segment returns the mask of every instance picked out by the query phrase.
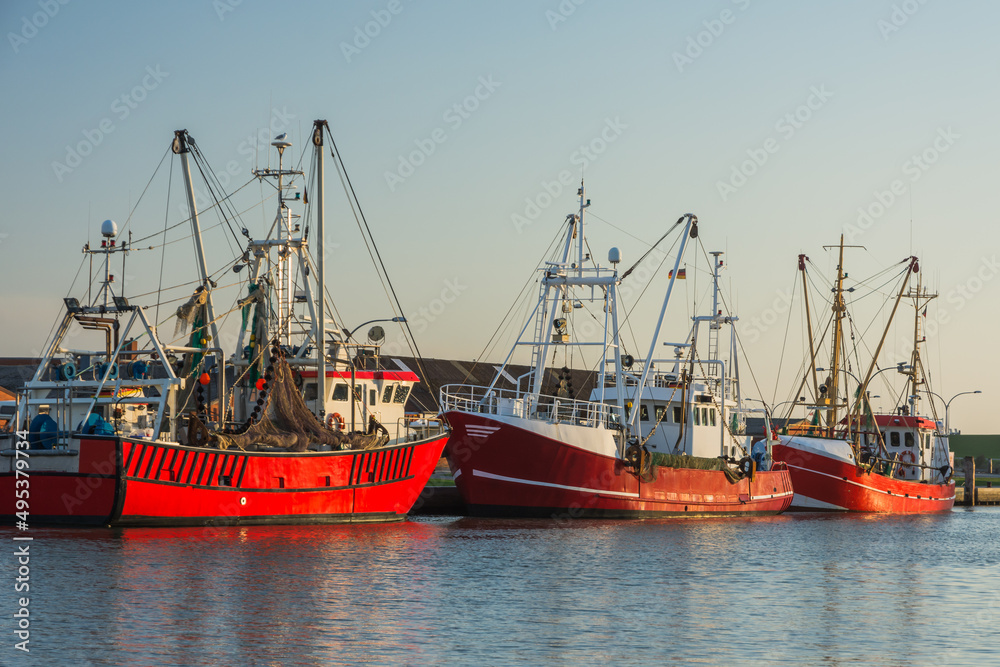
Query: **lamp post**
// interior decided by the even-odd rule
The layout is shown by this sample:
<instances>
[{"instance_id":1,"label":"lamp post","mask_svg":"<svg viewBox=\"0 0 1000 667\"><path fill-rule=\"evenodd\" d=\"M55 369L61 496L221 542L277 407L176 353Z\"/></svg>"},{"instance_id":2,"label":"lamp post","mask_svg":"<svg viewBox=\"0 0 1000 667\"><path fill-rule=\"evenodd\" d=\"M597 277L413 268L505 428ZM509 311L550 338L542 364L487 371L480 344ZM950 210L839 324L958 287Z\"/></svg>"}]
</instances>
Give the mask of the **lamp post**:
<instances>
[{"instance_id":1,"label":"lamp post","mask_svg":"<svg viewBox=\"0 0 1000 667\"><path fill-rule=\"evenodd\" d=\"M343 330L345 334L346 339L352 338L354 333L368 324L383 322L405 323L407 321L405 317L400 316L389 319L388 318L378 319L374 319L363 323L351 330Z\"/></svg>"},{"instance_id":2,"label":"lamp post","mask_svg":"<svg viewBox=\"0 0 1000 667\"><path fill-rule=\"evenodd\" d=\"M350 366L351 374L351 385L350 389L351 397L351 432L355 431L355 421L357 396L356 379L356 365L353 357L349 357L348 362ZM351 330L343 330L345 335L345 341L350 340L355 332L367 325L379 322L396 322L405 323L406 319L402 316L390 318L374 319L363 323Z\"/></svg>"},{"instance_id":3,"label":"lamp post","mask_svg":"<svg viewBox=\"0 0 1000 667\"><path fill-rule=\"evenodd\" d=\"M982 394L981 390L977 390L961 392L956 394L946 401L940 394L925 389L924 392L940 399L945 405L945 435L951 435L949 412L951 402L960 396L970 394Z\"/></svg>"}]
</instances>

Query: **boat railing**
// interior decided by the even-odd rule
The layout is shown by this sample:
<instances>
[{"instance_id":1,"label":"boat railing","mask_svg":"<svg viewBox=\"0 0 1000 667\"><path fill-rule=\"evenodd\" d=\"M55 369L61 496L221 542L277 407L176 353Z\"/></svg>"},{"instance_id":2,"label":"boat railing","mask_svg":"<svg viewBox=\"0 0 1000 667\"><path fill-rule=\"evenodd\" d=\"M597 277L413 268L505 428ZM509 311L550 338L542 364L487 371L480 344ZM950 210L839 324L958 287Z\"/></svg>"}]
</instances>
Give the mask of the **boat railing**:
<instances>
[{"instance_id":1,"label":"boat railing","mask_svg":"<svg viewBox=\"0 0 1000 667\"><path fill-rule=\"evenodd\" d=\"M438 435L443 435L448 431L443 419L432 413L423 414L408 414L398 419L395 426L395 436L392 440L397 443L418 441L428 439Z\"/></svg>"},{"instance_id":2,"label":"boat railing","mask_svg":"<svg viewBox=\"0 0 1000 667\"><path fill-rule=\"evenodd\" d=\"M444 385L440 391L440 401L443 412L456 411L534 419L557 423L570 423L583 426L614 428L620 423L614 406L604 403L545 395L536 395L511 389L491 388L483 386L463 385Z\"/></svg>"}]
</instances>

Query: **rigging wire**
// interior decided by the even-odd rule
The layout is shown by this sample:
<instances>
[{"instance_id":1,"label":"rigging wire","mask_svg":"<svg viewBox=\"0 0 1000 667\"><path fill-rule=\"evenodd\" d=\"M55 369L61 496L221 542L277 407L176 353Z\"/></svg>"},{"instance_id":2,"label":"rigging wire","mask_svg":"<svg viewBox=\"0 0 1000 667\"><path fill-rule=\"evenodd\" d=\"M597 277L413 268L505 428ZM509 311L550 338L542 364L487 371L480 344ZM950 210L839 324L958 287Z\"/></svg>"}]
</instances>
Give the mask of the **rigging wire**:
<instances>
[{"instance_id":1,"label":"rigging wire","mask_svg":"<svg viewBox=\"0 0 1000 667\"><path fill-rule=\"evenodd\" d=\"M536 277L538 271L552 254L557 246L558 241L564 236L563 228L569 223L565 220L558 228L552 240L534 269L530 272L527 280L520 290L483 349L478 358L474 363L462 381L462 385L469 379L477 366L491 353L499 341L497 337L503 328L511 313L523 299L526 299L528 292L527 288L533 283L538 283L540 279Z\"/></svg>"},{"instance_id":2,"label":"rigging wire","mask_svg":"<svg viewBox=\"0 0 1000 667\"><path fill-rule=\"evenodd\" d=\"M122 227L117 236L120 239L130 223L135 212L156 176L163 163L167 156L171 151L171 147L168 147L142 192L139 198L136 202L135 206L131 207L128 217Z\"/></svg>"},{"instance_id":3,"label":"rigging wire","mask_svg":"<svg viewBox=\"0 0 1000 667\"><path fill-rule=\"evenodd\" d=\"M170 199L174 161L171 161L171 168L168 176L167 199L165 208L164 223L164 241L166 238L166 230L169 221ZM157 294L162 290L163 276L164 272L166 243L161 246L161 254L158 289ZM158 301L154 315L154 321L159 321L159 309L160 305Z\"/></svg>"},{"instance_id":4,"label":"rigging wire","mask_svg":"<svg viewBox=\"0 0 1000 667\"><path fill-rule=\"evenodd\" d=\"M190 222L193 218L190 216L185 219L180 221L161 231L156 232L140 239L132 241L133 246L134 245L159 236L165 235L167 232ZM258 179L255 177L252 178L226 197L224 201L232 198L243 189ZM244 213L263 204L268 199L262 196L260 202L243 211ZM215 203L198 212L205 213L218 206L220 202ZM220 222L205 231L219 225L224 224Z\"/></svg>"},{"instance_id":5,"label":"rigging wire","mask_svg":"<svg viewBox=\"0 0 1000 667\"><path fill-rule=\"evenodd\" d=\"M403 314L403 310L387 272L379 251L375 244L374 239L346 169L340 156L340 152L330 129L326 124L327 133L331 141L331 146L335 164L339 165L338 174L342 174L342 178L346 180L350 189L352 206L352 212L357 204L356 220L359 214L369 237L380 267L387 283L400 316ZM429 378L423 366L423 358L411 329L408 321L403 319L402 324L409 336L408 344L412 346L419 369L425 378ZM439 409L437 397L430 392L435 409Z\"/></svg>"}]
</instances>

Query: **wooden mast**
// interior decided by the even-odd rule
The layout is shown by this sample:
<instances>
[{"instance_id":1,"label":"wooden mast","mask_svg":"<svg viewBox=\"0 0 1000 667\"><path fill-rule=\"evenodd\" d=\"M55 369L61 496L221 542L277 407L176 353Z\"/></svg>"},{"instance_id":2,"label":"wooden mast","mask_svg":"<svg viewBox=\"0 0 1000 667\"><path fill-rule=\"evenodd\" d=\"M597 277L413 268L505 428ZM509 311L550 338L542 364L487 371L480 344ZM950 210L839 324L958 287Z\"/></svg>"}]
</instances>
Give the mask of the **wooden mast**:
<instances>
[{"instance_id":1,"label":"wooden mast","mask_svg":"<svg viewBox=\"0 0 1000 667\"><path fill-rule=\"evenodd\" d=\"M816 400L819 396L818 381L816 373L815 364L816 353L809 301L805 262L809 258L804 254L800 254L798 260L798 267L802 277L804 301L807 321L809 345L810 345L810 364L814 391L813 395Z\"/></svg>"},{"instance_id":2,"label":"wooden mast","mask_svg":"<svg viewBox=\"0 0 1000 667\"><path fill-rule=\"evenodd\" d=\"M842 233L839 246L839 257L837 269L837 279L834 291L833 310L835 323L834 330L832 357L830 368L830 380L827 386L826 399L829 403L827 423L829 436L832 437L837 423L838 411L838 382L841 359L840 358L840 351L842 343L842 320L846 311L846 307L843 297L843 286L844 274L843 269L844 247L844 238Z\"/></svg>"}]
</instances>

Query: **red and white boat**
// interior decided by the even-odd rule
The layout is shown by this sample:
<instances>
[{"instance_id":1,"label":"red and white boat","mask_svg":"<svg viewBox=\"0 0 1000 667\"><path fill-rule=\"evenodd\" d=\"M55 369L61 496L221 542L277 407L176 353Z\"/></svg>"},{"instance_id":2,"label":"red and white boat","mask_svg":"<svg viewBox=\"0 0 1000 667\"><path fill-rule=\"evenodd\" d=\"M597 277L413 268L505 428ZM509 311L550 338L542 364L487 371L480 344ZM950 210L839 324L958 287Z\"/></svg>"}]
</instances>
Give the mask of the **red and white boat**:
<instances>
[{"instance_id":1,"label":"red and white boat","mask_svg":"<svg viewBox=\"0 0 1000 667\"><path fill-rule=\"evenodd\" d=\"M938 421L918 416L920 395L928 392L920 351L921 307L936 296L919 288L906 292L910 277L920 271L916 258L908 258L892 314L903 297L912 299L915 313L914 340L911 362L876 371L878 357L892 321L892 315L866 375L858 380L853 394L839 376L850 377L842 366L842 322L847 310L844 298L843 242L841 238L837 280L834 287L832 360L828 376L821 384L812 363L796 394L811 385L814 392L813 419L794 426L772 449L775 460L785 462L791 474L795 493L792 508L800 510L900 513L924 513L948 511L954 506L955 486L952 476L953 466L947 436ZM906 402L892 414L873 414L868 403L872 379L881 372L895 369L907 376ZM805 286L805 255L798 259Z\"/></svg>"},{"instance_id":2,"label":"red and white boat","mask_svg":"<svg viewBox=\"0 0 1000 667\"><path fill-rule=\"evenodd\" d=\"M133 305L117 290L111 271L111 258L131 252L112 221L104 222L102 247L84 251L105 264L94 299L66 298L63 318L38 368L17 401L17 417L0 437L0 516L23 527L40 523L115 525L169 525L370 522L402 520L414 504L441 456L448 435L437 421L405 414L405 403L418 376L405 366L380 357L381 326L369 330L369 343L361 344L327 317L333 308L325 289L324 239L322 162L329 131L325 121L315 121L312 137L316 171L307 191L316 198L310 214L300 218L292 209L307 202L292 193L304 172L284 168L281 157L290 144L282 134L272 143L279 151L279 167L253 172L262 183L274 184L279 211L265 239L256 241L244 227L245 251L221 270L247 271L234 312L244 315L233 354L222 351L212 297L217 288L207 267L188 159L202 160L187 131L176 132L172 149L182 162L200 278L198 289L176 318L192 329L184 341L164 342L144 307ZM82 346L96 330L101 344L89 349Z\"/></svg>"},{"instance_id":3,"label":"red and white boat","mask_svg":"<svg viewBox=\"0 0 1000 667\"><path fill-rule=\"evenodd\" d=\"M713 308L712 316L696 317L692 334L672 359L655 359L654 351L687 240L697 236L697 219L688 213L674 227L680 246L648 357L643 363L622 352L619 335L617 249L609 253L610 269L592 264L584 237L584 216L588 203L581 185L579 214L567 216L565 239L558 256L541 268L540 298L520 337L491 386L447 385L440 390L442 410L452 430L446 452L455 482L470 514L492 516L641 518L645 517L777 514L789 506L793 493L789 474L783 465L772 465L767 453L771 440L758 444L755 458L751 458L751 440L741 433L745 419L739 394L738 371L718 356L719 328L736 320ZM573 350L596 350L601 356L599 379L588 400L575 400L569 382L568 362ZM532 349L531 371L516 379L506 372L512 354L523 345ZM708 324L709 354L703 359L697 354L698 327ZM603 336L590 343L581 337L595 321L603 324ZM566 362L557 379L545 362L555 357ZM722 264L717 255L715 290Z\"/></svg>"}]
</instances>

